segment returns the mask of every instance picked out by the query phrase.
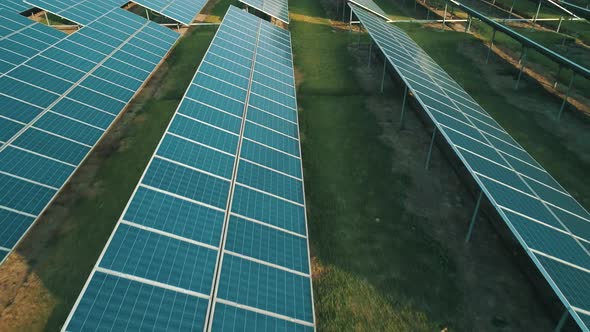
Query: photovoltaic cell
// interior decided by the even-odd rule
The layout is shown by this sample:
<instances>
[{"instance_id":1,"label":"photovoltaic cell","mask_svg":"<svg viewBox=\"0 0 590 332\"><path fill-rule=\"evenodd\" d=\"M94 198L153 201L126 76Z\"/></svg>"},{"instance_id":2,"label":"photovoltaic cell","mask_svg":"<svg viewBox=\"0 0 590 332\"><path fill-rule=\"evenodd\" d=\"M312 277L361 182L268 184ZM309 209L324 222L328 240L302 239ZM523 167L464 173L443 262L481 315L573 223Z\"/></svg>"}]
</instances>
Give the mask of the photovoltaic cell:
<instances>
[{"instance_id":1,"label":"photovoltaic cell","mask_svg":"<svg viewBox=\"0 0 590 332\"><path fill-rule=\"evenodd\" d=\"M283 22L289 25L288 0L239 0L249 6L258 10Z\"/></svg>"},{"instance_id":2,"label":"photovoltaic cell","mask_svg":"<svg viewBox=\"0 0 590 332\"><path fill-rule=\"evenodd\" d=\"M51 0L25 0L26 3L30 5L41 9L81 25L86 25L94 21L105 13L121 7L129 1L123 0L61 0L57 1Z\"/></svg>"},{"instance_id":3,"label":"photovoltaic cell","mask_svg":"<svg viewBox=\"0 0 590 332\"><path fill-rule=\"evenodd\" d=\"M590 289L590 214L570 195L506 132L447 74L402 30L359 8L351 5L353 11L423 108L432 119L437 129L444 137L481 187L482 191L492 203L572 315L583 330L588 331L587 319L583 317L590 309L588 289Z\"/></svg>"},{"instance_id":4,"label":"photovoltaic cell","mask_svg":"<svg viewBox=\"0 0 590 332\"><path fill-rule=\"evenodd\" d=\"M114 321L102 317L115 306L132 302L151 303L149 295L137 292L127 295L102 292L96 285L106 279L124 281L128 284L157 288L159 292L172 291L197 301L207 300L209 311L196 311L191 328L199 330L231 330L247 323L249 327L306 331L314 329L314 318L301 163L299 149L291 44L289 33L239 9L231 6L133 195L64 328L70 332L88 328L107 329L126 320L142 319L155 308L145 307ZM257 69L260 61L264 61L270 78L280 74L290 79L288 85L266 79ZM186 322L183 316L166 315L177 328ZM142 325L145 329L158 329L153 321ZM273 104L281 105L281 111L272 111ZM250 104L254 95L258 102L257 108ZM262 87L255 96L254 85ZM280 83L281 89L271 89Z\"/></svg>"},{"instance_id":5,"label":"photovoltaic cell","mask_svg":"<svg viewBox=\"0 0 590 332\"><path fill-rule=\"evenodd\" d=\"M0 9L6 10L9 11L16 13L21 13L31 9L33 8L29 5L25 4L23 0L3 0L0 4Z\"/></svg>"},{"instance_id":6,"label":"photovoltaic cell","mask_svg":"<svg viewBox=\"0 0 590 332\"><path fill-rule=\"evenodd\" d=\"M0 3L0 77L26 61L31 57L45 50L68 36L62 32L24 17L15 12L9 10L1 9L2 5ZM34 69L26 67L29 71Z\"/></svg>"},{"instance_id":7,"label":"photovoltaic cell","mask_svg":"<svg viewBox=\"0 0 590 332\"><path fill-rule=\"evenodd\" d=\"M9 211L15 222L6 221L0 226L13 228L0 231L0 251L9 252L32 224L29 219L36 219L126 106L146 78L156 67L162 57L147 56L145 51L123 50L124 46L135 40L142 31L149 31L142 40L146 43L157 44L169 50L178 38L177 33L118 8L102 14L96 20L73 34L67 35L1 9L2 25L13 29L2 36L2 41L8 41L18 35L33 29L41 42L30 54L20 51L26 46L16 43L14 52L23 55L8 70L0 75L0 102L3 106L0 112L0 171L7 181L0 181L0 211ZM122 66L117 68L110 68L110 61L123 54L118 61ZM106 22L114 27L107 33L101 28ZM142 69L132 66L144 60ZM110 39L116 41L112 46L103 43ZM121 22L115 25L109 22Z\"/></svg>"},{"instance_id":8,"label":"photovoltaic cell","mask_svg":"<svg viewBox=\"0 0 590 332\"><path fill-rule=\"evenodd\" d=\"M185 25L190 25L195 17L202 9L207 2L206 0L137 0L136 3L142 6L159 13L165 16L173 19Z\"/></svg>"}]
</instances>

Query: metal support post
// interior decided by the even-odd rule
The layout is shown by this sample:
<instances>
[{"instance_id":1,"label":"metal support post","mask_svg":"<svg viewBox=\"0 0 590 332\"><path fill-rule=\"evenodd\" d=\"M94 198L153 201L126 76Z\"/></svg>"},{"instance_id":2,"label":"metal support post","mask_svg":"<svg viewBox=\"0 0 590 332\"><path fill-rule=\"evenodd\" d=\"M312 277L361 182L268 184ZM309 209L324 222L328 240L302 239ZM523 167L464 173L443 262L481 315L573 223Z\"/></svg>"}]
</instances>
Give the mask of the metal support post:
<instances>
[{"instance_id":1,"label":"metal support post","mask_svg":"<svg viewBox=\"0 0 590 332\"><path fill-rule=\"evenodd\" d=\"M472 234L475 223L476 222L479 210L483 196L483 191L480 191L479 197L478 197L473 214L471 220L465 240L466 243L469 242Z\"/></svg>"},{"instance_id":2,"label":"metal support post","mask_svg":"<svg viewBox=\"0 0 590 332\"><path fill-rule=\"evenodd\" d=\"M468 32L469 25L468 25L470 21L471 17L470 13L469 15L468 13L467 23L466 21L465 28L464 32Z\"/></svg>"},{"instance_id":3,"label":"metal support post","mask_svg":"<svg viewBox=\"0 0 590 332\"><path fill-rule=\"evenodd\" d=\"M357 45L357 49L360 49L361 35L361 28L359 24L358 40Z\"/></svg>"},{"instance_id":4,"label":"metal support post","mask_svg":"<svg viewBox=\"0 0 590 332\"><path fill-rule=\"evenodd\" d=\"M511 19L511 16L513 12L513 10L516 0L513 0L513 1L510 8L509 13L508 19Z\"/></svg>"},{"instance_id":5,"label":"metal support post","mask_svg":"<svg viewBox=\"0 0 590 332\"><path fill-rule=\"evenodd\" d=\"M414 11L418 10L417 9L417 0L415 0L414 5Z\"/></svg>"},{"instance_id":6,"label":"metal support post","mask_svg":"<svg viewBox=\"0 0 590 332\"><path fill-rule=\"evenodd\" d=\"M349 26L349 31L352 32L352 17L353 13L351 8L350 11Z\"/></svg>"},{"instance_id":7,"label":"metal support post","mask_svg":"<svg viewBox=\"0 0 590 332\"><path fill-rule=\"evenodd\" d=\"M436 135L437 131L437 127L435 126L433 131L430 145L425 166L426 171L427 170L429 169L432 152Z\"/></svg>"},{"instance_id":8,"label":"metal support post","mask_svg":"<svg viewBox=\"0 0 590 332\"><path fill-rule=\"evenodd\" d=\"M387 58L385 54L383 54L384 63L383 67L382 80L381 85L381 89L380 90L382 94L384 91L384 82L386 70Z\"/></svg>"},{"instance_id":9,"label":"metal support post","mask_svg":"<svg viewBox=\"0 0 590 332\"><path fill-rule=\"evenodd\" d=\"M49 20L48 17L47 11L44 11L45 18L47 22L48 27L49 26L51 25Z\"/></svg>"},{"instance_id":10,"label":"metal support post","mask_svg":"<svg viewBox=\"0 0 590 332\"><path fill-rule=\"evenodd\" d=\"M554 89L557 88L558 83L560 74L562 69L562 67L560 64L559 67L556 77L554 84Z\"/></svg>"},{"instance_id":11,"label":"metal support post","mask_svg":"<svg viewBox=\"0 0 590 332\"><path fill-rule=\"evenodd\" d=\"M401 116L400 121L400 128L398 129L402 130L404 128L405 112L406 104L406 100L408 92L408 86L406 85L404 89L403 99L402 104ZM436 126L435 129L436 131Z\"/></svg>"},{"instance_id":12,"label":"metal support post","mask_svg":"<svg viewBox=\"0 0 590 332\"><path fill-rule=\"evenodd\" d=\"M566 309L562 315L555 329L555 332L561 332L561 331L565 324L569 315L569 313L567 309Z\"/></svg>"},{"instance_id":13,"label":"metal support post","mask_svg":"<svg viewBox=\"0 0 590 332\"><path fill-rule=\"evenodd\" d=\"M486 64L488 63L491 51L494 45L495 38L496 32L496 31L494 28L490 45L489 46L486 58Z\"/></svg>"},{"instance_id":14,"label":"metal support post","mask_svg":"<svg viewBox=\"0 0 590 332\"><path fill-rule=\"evenodd\" d=\"M372 46L372 42L370 42L369 52L368 59L368 68L370 68L371 64Z\"/></svg>"},{"instance_id":15,"label":"metal support post","mask_svg":"<svg viewBox=\"0 0 590 332\"><path fill-rule=\"evenodd\" d=\"M560 110L558 114L557 118L559 121L561 117L568 99L570 93L572 88L575 75L575 74L573 71L572 74L566 93L566 94L561 105Z\"/></svg>"},{"instance_id":16,"label":"metal support post","mask_svg":"<svg viewBox=\"0 0 590 332\"><path fill-rule=\"evenodd\" d=\"M145 9L146 16L147 20L150 20L148 9Z\"/></svg>"},{"instance_id":17,"label":"metal support post","mask_svg":"<svg viewBox=\"0 0 590 332\"><path fill-rule=\"evenodd\" d=\"M532 24L536 23L536 21L538 17L540 9L542 4L542 0L539 0L539 2L536 13L532 22L534 23Z\"/></svg>"},{"instance_id":18,"label":"metal support post","mask_svg":"<svg viewBox=\"0 0 590 332\"><path fill-rule=\"evenodd\" d=\"M446 21L447 11L447 6L448 6L447 2L445 2L445 6L444 11L442 22L441 30L445 31L444 30Z\"/></svg>"},{"instance_id":19,"label":"metal support post","mask_svg":"<svg viewBox=\"0 0 590 332\"><path fill-rule=\"evenodd\" d=\"M469 34L470 30L470 29L472 22L473 19L472 16L469 16L469 19L467 27L467 31Z\"/></svg>"},{"instance_id":20,"label":"metal support post","mask_svg":"<svg viewBox=\"0 0 590 332\"><path fill-rule=\"evenodd\" d=\"M560 18L557 29L556 30L557 33L559 33L561 25L563 20L563 16L560 16Z\"/></svg>"},{"instance_id":21,"label":"metal support post","mask_svg":"<svg viewBox=\"0 0 590 332\"><path fill-rule=\"evenodd\" d=\"M523 51L521 52L521 56L519 60L520 67L518 76L517 81L515 86L515 90L517 90L519 86L519 81L520 83L521 78L524 68L524 62L526 58L526 53L528 49L523 46Z\"/></svg>"}]
</instances>

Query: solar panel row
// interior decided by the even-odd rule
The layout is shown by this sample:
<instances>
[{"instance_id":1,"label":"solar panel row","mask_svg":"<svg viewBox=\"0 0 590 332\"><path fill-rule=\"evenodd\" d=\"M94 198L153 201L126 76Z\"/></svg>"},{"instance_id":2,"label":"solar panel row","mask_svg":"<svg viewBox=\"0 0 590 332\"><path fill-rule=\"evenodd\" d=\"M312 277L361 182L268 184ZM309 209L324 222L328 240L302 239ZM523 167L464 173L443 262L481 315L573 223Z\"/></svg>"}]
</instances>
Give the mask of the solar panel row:
<instances>
[{"instance_id":1,"label":"solar panel row","mask_svg":"<svg viewBox=\"0 0 590 332\"><path fill-rule=\"evenodd\" d=\"M45 50L25 60L0 75L0 125L2 129L0 141L0 251L4 257L11 250L49 203L141 86L178 38L176 33L121 9L114 9L79 31L64 38ZM14 29L21 29L15 24Z\"/></svg>"},{"instance_id":2,"label":"solar panel row","mask_svg":"<svg viewBox=\"0 0 590 332\"><path fill-rule=\"evenodd\" d=\"M191 24L196 15L202 10L207 1L205 0L136 0L135 3L173 19L185 25Z\"/></svg>"},{"instance_id":3,"label":"solar panel row","mask_svg":"<svg viewBox=\"0 0 590 332\"><path fill-rule=\"evenodd\" d=\"M115 8L118 8L130 1L122 0L26 0L25 2L30 5L54 14L81 25L85 25L95 20L106 12L108 12Z\"/></svg>"},{"instance_id":4,"label":"solar panel row","mask_svg":"<svg viewBox=\"0 0 590 332\"><path fill-rule=\"evenodd\" d=\"M311 283L291 46L289 33L231 5L196 74L65 325L67 331L109 329L216 330L313 330L314 322Z\"/></svg>"},{"instance_id":5,"label":"solar panel row","mask_svg":"<svg viewBox=\"0 0 590 332\"><path fill-rule=\"evenodd\" d=\"M588 329L587 321L590 308L590 214L544 169L447 74L408 36L400 29L352 5L354 12L405 83L413 92L416 98L475 179L483 191L573 316L584 330Z\"/></svg>"},{"instance_id":6,"label":"solar panel row","mask_svg":"<svg viewBox=\"0 0 590 332\"><path fill-rule=\"evenodd\" d=\"M28 19L14 12L0 9L0 76L27 60L29 58L45 50L66 37L65 33Z\"/></svg>"},{"instance_id":7,"label":"solar panel row","mask_svg":"<svg viewBox=\"0 0 590 332\"><path fill-rule=\"evenodd\" d=\"M374 1L370 0L348 0L352 3L372 13L381 17L386 20L390 20L390 19L387 15Z\"/></svg>"},{"instance_id":8,"label":"solar panel row","mask_svg":"<svg viewBox=\"0 0 590 332\"><path fill-rule=\"evenodd\" d=\"M15 13L22 13L32 8L28 5L23 2L23 0L3 0L0 4L0 9L4 9Z\"/></svg>"},{"instance_id":9,"label":"solar panel row","mask_svg":"<svg viewBox=\"0 0 590 332\"><path fill-rule=\"evenodd\" d=\"M262 12L282 21L288 25L289 21L288 0L239 0L243 3Z\"/></svg>"}]
</instances>

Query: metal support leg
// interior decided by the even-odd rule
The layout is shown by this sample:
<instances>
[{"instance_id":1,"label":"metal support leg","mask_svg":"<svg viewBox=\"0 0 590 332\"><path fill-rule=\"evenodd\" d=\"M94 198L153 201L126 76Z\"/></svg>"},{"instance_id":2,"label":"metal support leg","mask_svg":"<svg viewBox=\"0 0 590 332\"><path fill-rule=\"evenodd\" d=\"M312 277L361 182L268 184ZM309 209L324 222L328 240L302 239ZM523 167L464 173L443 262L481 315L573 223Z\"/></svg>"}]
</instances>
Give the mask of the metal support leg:
<instances>
[{"instance_id":1,"label":"metal support leg","mask_svg":"<svg viewBox=\"0 0 590 332\"><path fill-rule=\"evenodd\" d=\"M566 322L569 315L569 313L567 309L566 309L562 315L558 323L558 324L555 329L555 332L561 332L562 329Z\"/></svg>"},{"instance_id":2,"label":"metal support leg","mask_svg":"<svg viewBox=\"0 0 590 332\"><path fill-rule=\"evenodd\" d=\"M513 12L513 10L516 0L513 0L513 1L510 8L509 13L508 19L511 19L511 16Z\"/></svg>"},{"instance_id":3,"label":"metal support leg","mask_svg":"<svg viewBox=\"0 0 590 332\"><path fill-rule=\"evenodd\" d=\"M352 17L353 13L351 8L350 11L349 26L349 31L352 32Z\"/></svg>"},{"instance_id":4,"label":"metal support leg","mask_svg":"<svg viewBox=\"0 0 590 332\"><path fill-rule=\"evenodd\" d=\"M557 33L559 33L561 25L562 25L563 20L563 16L560 16L560 18L557 29L556 30Z\"/></svg>"},{"instance_id":5,"label":"metal support leg","mask_svg":"<svg viewBox=\"0 0 590 332\"><path fill-rule=\"evenodd\" d=\"M147 20L150 20L148 9L145 10Z\"/></svg>"},{"instance_id":6,"label":"metal support leg","mask_svg":"<svg viewBox=\"0 0 590 332\"><path fill-rule=\"evenodd\" d=\"M524 62L526 58L526 53L528 49L526 48L524 48L524 44L523 46L524 50L521 52L521 56L519 60L520 67L518 76L517 81L515 86L515 90L517 90L521 79L524 68Z\"/></svg>"},{"instance_id":7,"label":"metal support leg","mask_svg":"<svg viewBox=\"0 0 590 332\"><path fill-rule=\"evenodd\" d=\"M437 131L437 126L436 128L435 126L433 131L430 145L425 166L426 171L427 170L429 169L432 152L436 135Z\"/></svg>"},{"instance_id":8,"label":"metal support leg","mask_svg":"<svg viewBox=\"0 0 590 332\"><path fill-rule=\"evenodd\" d=\"M470 28L472 23L473 18L470 16L469 15L469 19L467 27L467 31L468 33L470 32Z\"/></svg>"},{"instance_id":9,"label":"metal support leg","mask_svg":"<svg viewBox=\"0 0 590 332\"><path fill-rule=\"evenodd\" d=\"M368 59L368 68L370 68L371 64L372 57L371 59L372 51L372 42L370 42L369 52Z\"/></svg>"},{"instance_id":10,"label":"metal support leg","mask_svg":"<svg viewBox=\"0 0 590 332\"><path fill-rule=\"evenodd\" d=\"M575 74L573 71L572 74L566 93L566 94L561 105L560 110L558 114L557 118L559 121L561 117L568 99L571 89L572 88L575 75Z\"/></svg>"},{"instance_id":11,"label":"metal support leg","mask_svg":"<svg viewBox=\"0 0 590 332\"><path fill-rule=\"evenodd\" d=\"M477 219L478 213L483 196L483 191L480 191L479 197L478 197L474 211L471 220L465 240L466 243L469 242L472 234L475 223Z\"/></svg>"},{"instance_id":12,"label":"metal support leg","mask_svg":"<svg viewBox=\"0 0 590 332\"><path fill-rule=\"evenodd\" d=\"M444 30L446 21L447 11L447 6L448 6L447 2L445 2L445 6L444 11L442 22L441 30L445 31Z\"/></svg>"},{"instance_id":13,"label":"metal support leg","mask_svg":"<svg viewBox=\"0 0 590 332\"><path fill-rule=\"evenodd\" d=\"M357 49L360 49L361 35L361 29L359 24L358 40L357 45Z\"/></svg>"},{"instance_id":14,"label":"metal support leg","mask_svg":"<svg viewBox=\"0 0 590 332\"><path fill-rule=\"evenodd\" d=\"M404 91L403 97L401 114L400 123L400 129L401 131L404 127L405 113L406 104L406 100L408 92L408 88L406 84ZM435 129L436 131L436 126Z\"/></svg>"},{"instance_id":15,"label":"metal support leg","mask_svg":"<svg viewBox=\"0 0 590 332\"><path fill-rule=\"evenodd\" d=\"M44 11L46 22L47 20L47 25L50 26L50 22L48 18L48 15L46 11Z\"/></svg>"},{"instance_id":16,"label":"metal support leg","mask_svg":"<svg viewBox=\"0 0 590 332\"><path fill-rule=\"evenodd\" d=\"M383 56L384 63L383 67L382 80L381 85L381 89L380 90L382 94L384 91L384 82L386 70L387 58L384 53Z\"/></svg>"},{"instance_id":17,"label":"metal support leg","mask_svg":"<svg viewBox=\"0 0 590 332\"><path fill-rule=\"evenodd\" d=\"M554 89L556 89L558 84L559 78L562 68L562 66L560 65L558 70L554 84Z\"/></svg>"},{"instance_id":18,"label":"metal support leg","mask_svg":"<svg viewBox=\"0 0 590 332\"><path fill-rule=\"evenodd\" d=\"M536 21L538 17L540 9L542 4L542 0L540 0L537 8L536 13L533 19L533 24L537 22Z\"/></svg>"},{"instance_id":19,"label":"metal support leg","mask_svg":"<svg viewBox=\"0 0 590 332\"><path fill-rule=\"evenodd\" d=\"M496 32L496 31L494 28L490 45L489 46L486 58L486 64L488 63L491 51L494 45L495 38Z\"/></svg>"}]
</instances>

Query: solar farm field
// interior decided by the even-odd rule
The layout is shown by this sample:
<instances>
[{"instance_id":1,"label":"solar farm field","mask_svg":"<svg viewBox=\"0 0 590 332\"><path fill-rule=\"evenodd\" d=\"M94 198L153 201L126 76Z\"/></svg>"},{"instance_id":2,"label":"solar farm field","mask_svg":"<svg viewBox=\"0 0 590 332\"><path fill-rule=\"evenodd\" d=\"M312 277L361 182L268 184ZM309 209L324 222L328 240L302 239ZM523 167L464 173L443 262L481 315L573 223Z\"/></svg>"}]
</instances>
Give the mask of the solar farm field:
<instances>
[{"instance_id":1,"label":"solar farm field","mask_svg":"<svg viewBox=\"0 0 590 332\"><path fill-rule=\"evenodd\" d=\"M438 23L445 1L418 2L399 0L142 0L124 5L119 0L81 1L10 0L19 6L0 7L0 124L0 282L0 331L590 331L590 180L590 95L588 47L577 22L565 22L561 34L527 23L511 22L509 28L540 45L525 48L515 35L494 32L485 17L467 22ZM523 14L536 9L535 1L519 0ZM485 13L488 3L474 0L463 2ZM546 55L545 47L566 59L562 62ZM44 138L20 139L31 131L42 133ZM68 35L40 23L59 23ZM17 14L24 7L38 23ZM544 7L541 17L552 17L557 13ZM92 90L92 99L72 92ZM453 18L468 18L453 7ZM78 107L58 107L74 101ZM488 16L503 11L489 8Z\"/></svg>"}]
</instances>

